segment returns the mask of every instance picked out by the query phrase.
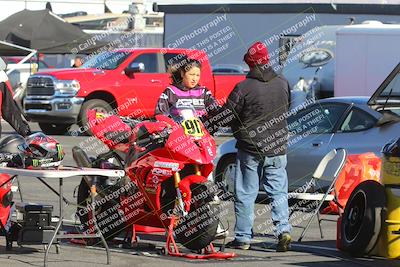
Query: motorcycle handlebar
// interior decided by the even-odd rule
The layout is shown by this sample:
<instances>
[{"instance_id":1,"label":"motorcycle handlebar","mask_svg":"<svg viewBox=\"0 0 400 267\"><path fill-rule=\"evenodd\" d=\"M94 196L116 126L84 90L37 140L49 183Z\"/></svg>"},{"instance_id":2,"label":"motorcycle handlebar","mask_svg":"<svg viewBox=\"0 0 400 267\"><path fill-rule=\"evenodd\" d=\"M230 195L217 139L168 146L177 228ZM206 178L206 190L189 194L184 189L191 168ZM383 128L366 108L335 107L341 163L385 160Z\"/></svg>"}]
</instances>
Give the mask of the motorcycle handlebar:
<instances>
[{"instance_id":1,"label":"motorcycle handlebar","mask_svg":"<svg viewBox=\"0 0 400 267\"><path fill-rule=\"evenodd\" d=\"M133 129L138 123L142 122L141 120L135 119L128 117L126 117L120 116L121 120L125 123L130 127Z\"/></svg>"},{"instance_id":2,"label":"motorcycle handlebar","mask_svg":"<svg viewBox=\"0 0 400 267\"><path fill-rule=\"evenodd\" d=\"M152 139L150 138L147 138L134 142L135 145L141 146L148 143L152 141Z\"/></svg>"},{"instance_id":3,"label":"motorcycle handlebar","mask_svg":"<svg viewBox=\"0 0 400 267\"><path fill-rule=\"evenodd\" d=\"M141 146L153 141L157 140L161 140L167 138L171 132L171 130L169 129L165 129L158 134L153 134L151 135L147 138L142 139L133 143L136 145Z\"/></svg>"}]
</instances>

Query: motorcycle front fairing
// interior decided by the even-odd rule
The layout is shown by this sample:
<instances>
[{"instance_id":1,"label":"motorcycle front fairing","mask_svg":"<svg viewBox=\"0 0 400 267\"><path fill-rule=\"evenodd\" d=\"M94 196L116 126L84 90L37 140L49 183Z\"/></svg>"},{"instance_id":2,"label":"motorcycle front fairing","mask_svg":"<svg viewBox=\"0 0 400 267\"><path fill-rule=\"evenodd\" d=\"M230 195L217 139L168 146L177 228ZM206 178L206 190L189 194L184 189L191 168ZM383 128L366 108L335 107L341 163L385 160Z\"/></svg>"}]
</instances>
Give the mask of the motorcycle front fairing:
<instances>
[{"instance_id":1,"label":"motorcycle front fairing","mask_svg":"<svg viewBox=\"0 0 400 267\"><path fill-rule=\"evenodd\" d=\"M189 210L191 193L190 186L196 183L203 183L207 182L207 177L213 171L213 166L212 162L216 154L215 142L200 121L195 117L190 119L185 128L185 120L172 119L164 115L156 115L156 121L146 121L136 126L130 139L131 147L126 163L126 169L130 177L140 184L146 192L149 199L156 204L157 209L161 209L161 204L159 198L161 191L160 184L173 177L178 172L182 178L179 185L183 196L183 200L186 204L184 209ZM141 145L137 145L138 141L144 140L153 134L166 137L161 139L160 143L156 141ZM191 135L190 133L198 135Z\"/></svg>"},{"instance_id":2,"label":"motorcycle front fairing","mask_svg":"<svg viewBox=\"0 0 400 267\"><path fill-rule=\"evenodd\" d=\"M181 117L176 118L174 120L164 115L157 115L156 118L159 121L163 121L171 127L172 131L166 143L166 147L173 153L187 161L198 164L211 164L216 155L216 145L214 140L194 112L188 119Z\"/></svg>"}]
</instances>

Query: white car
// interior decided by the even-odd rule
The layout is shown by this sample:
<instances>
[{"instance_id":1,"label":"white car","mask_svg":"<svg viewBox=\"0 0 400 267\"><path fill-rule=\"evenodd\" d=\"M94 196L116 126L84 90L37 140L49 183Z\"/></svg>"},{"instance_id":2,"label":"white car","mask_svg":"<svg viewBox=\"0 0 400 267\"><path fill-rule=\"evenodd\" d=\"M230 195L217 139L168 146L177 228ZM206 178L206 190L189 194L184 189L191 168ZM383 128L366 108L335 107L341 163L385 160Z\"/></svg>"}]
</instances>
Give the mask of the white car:
<instances>
[{"instance_id":1,"label":"white car","mask_svg":"<svg viewBox=\"0 0 400 267\"><path fill-rule=\"evenodd\" d=\"M400 63L386 79L371 98L361 97L349 97L331 98L320 100L293 115L288 118L288 123L291 134L288 143L287 157L288 161L287 168L289 184L289 191L299 188L309 181L320 160L331 150L335 148L345 148L348 154L354 154L372 152L379 156L381 149L388 141L400 137ZM214 176L216 182L226 181L229 190L231 191L234 177L236 152L236 139L230 139L219 146L217 150L217 156L214 162L216 167ZM260 182L260 192L263 186ZM322 188L326 185L321 184Z\"/></svg>"}]
</instances>

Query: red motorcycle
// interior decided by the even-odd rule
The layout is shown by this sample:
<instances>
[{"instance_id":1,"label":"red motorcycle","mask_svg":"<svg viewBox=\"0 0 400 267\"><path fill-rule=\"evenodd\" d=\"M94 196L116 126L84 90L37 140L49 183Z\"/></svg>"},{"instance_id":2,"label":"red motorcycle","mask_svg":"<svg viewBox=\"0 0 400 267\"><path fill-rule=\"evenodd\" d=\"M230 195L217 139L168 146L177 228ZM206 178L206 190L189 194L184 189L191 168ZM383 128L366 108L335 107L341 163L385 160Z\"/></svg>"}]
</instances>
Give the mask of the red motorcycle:
<instances>
[{"instance_id":1,"label":"red motorcycle","mask_svg":"<svg viewBox=\"0 0 400 267\"><path fill-rule=\"evenodd\" d=\"M218 187L206 179L213 169L212 161L216 154L216 146L214 140L192 109L183 109L172 117L157 115L155 119L138 123L114 115L110 116L90 111L88 117L91 132L107 146L111 151L90 159L83 150L77 147L73 148L73 155L78 165L84 167L115 168L124 168L127 176L119 180L115 180L84 177L79 187L77 203L81 205L77 212L84 231L92 231L91 226L96 222L106 239L111 239L124 230L130 230L133 241L136 237L134 225L163 228L167 234L166 251L169 255L193 258L226 258L235 257L234 253L216 252L212 244L215 238L221 210L215 197ZM176 241L187 248L204 254L181 254ZM91 203L89 193L94 184L98 193L96 202ZM90 218L92 208L96 209L96 218Z\"/></svg>"},{"instance_id":2,"label":"red motorcycle","mask_svg":"<svg viewBox=\"0 0 400 267\"><path fill-rule=\"evenodd\" d=\"M11 192L12 183L9 175L4 174L0 174L0 235L2 235L6 236L6 249L8 250L11 248L10 245L12 242L10 238L9 237L10 231L9 231L11 215L11 208L13 203L12 200L12 190Z\"/></svg>"}]
</instances>

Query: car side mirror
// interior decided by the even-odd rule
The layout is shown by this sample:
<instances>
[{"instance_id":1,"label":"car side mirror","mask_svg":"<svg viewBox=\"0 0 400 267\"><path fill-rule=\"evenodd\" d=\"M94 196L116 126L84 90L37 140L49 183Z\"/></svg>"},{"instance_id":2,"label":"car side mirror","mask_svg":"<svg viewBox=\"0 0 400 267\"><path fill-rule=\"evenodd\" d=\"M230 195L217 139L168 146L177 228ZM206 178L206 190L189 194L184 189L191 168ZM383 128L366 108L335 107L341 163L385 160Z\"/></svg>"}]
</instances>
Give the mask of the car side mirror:
<instances>
[{"instance_id":1,"label":"car side mirror","mask_svg":"<svg viewBox=\"0 0 400 267\"><path fill-rule=\"evenodd\" d=\"M145 67L144 63L140 62L139 63L133 62L135 63L131 63L125 70L125 74L130 75L134 73L138 73L143 72L145 71Z\"/></svg>"}]
</instances>

